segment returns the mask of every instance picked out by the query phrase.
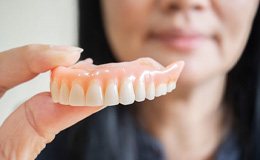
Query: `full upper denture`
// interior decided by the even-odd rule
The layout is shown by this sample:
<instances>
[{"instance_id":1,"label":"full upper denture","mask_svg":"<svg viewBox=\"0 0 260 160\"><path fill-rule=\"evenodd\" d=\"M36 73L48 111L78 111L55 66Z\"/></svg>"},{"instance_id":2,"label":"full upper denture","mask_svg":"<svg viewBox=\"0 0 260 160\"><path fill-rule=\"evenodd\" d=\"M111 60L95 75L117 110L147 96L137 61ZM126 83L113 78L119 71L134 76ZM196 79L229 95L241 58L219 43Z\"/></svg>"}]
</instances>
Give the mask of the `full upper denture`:
<instances>
[{"instance_id":1,"label":"full upper denture","mask_svg":"<svg viewBox=\"0 0 260 160\"><path fill-rule=\"evenodd\" d=\"M132 104L136 101L140 102L146 99L151 100L175 89L177 80L181 72L184 65L183 61L174 62L166 67L164 67L154 60L150 58L140 58L130 62L111 63L100 65L94 65L91 60L88 59L80 62L70 67L66 67L60 66L52 70L51 75L51 94L54 102L66 105L77 106L105 106L116 105L120 103L124 105Z\"/></svg>"}]
</instances>

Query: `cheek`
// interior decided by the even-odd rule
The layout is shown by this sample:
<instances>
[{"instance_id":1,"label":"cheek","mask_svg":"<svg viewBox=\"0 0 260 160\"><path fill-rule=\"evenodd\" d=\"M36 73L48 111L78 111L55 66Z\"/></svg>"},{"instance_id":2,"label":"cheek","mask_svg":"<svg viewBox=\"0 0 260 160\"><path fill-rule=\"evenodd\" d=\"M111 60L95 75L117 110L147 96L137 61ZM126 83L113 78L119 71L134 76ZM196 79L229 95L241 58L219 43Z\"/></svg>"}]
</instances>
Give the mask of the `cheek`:
<instances>
[{"instance_id":1,"label":"cheek","mask_svg":"<svg viewBox=\"0 0 260 160\"><path fill-rule=\"evenodd\" d=\"M104 21L106 34L115 55L120 61L133 60L133 54L137 53L139 47L141 47L142 43L144 37L148 27L148 23L149 19L148 16L152 7L151 0L134 1L132 0L103 0L102 2Z\"/></svg>"},{"instance_id":2,"label":"cheek","mask_svg":"<svg viewBox=\"0 0 260 160\"><path fill-rule=\"evenodd\" d=\"M217 0L213 1L213 5L218 18L221 25L220 28L220 47L223 61L225 62L226 69L229 70L233 67L240 57L246 44L251 28L256 9L256 6L258 6L258 0L252 0L250 4L247 0L241 0L221 1Z\"/></svg>"},{"instance_id":3,"label":"cheek","mask_svg":"<svg viewBox=\"0 0 260 160\"><path fill-rule=\"evenodd\" d=\"M242 32L243 33L249 31L251 27L251 24L256 13L257 8L258 4L258 0L251 0L251 3L248 2L248 0L232 0L228 1L220 0L213 0L212 4L213 8L214 11L220 22L228 31L228 32L234 36L237 36L244 35L240 33Z\"/></svg>"}]
</instances>

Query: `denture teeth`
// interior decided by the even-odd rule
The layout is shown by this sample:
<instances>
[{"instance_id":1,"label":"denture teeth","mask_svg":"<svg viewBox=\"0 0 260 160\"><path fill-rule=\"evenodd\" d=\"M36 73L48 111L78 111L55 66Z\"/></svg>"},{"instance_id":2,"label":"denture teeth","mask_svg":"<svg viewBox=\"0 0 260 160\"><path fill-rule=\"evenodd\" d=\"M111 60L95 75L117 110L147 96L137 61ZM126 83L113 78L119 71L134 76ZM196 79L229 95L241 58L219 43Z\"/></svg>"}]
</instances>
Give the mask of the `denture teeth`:
<instances>
[{"instance_id":1,"label":"denture teeth","mask_svg":"<svg viewBox=\"0 0 260 160\"><path fill-rule=\"evenodd\" d=\"M105 92L104 101L104 105L117 105L119 102L118 88L116 83L112 81L110 82L109 82Z\"/></svg>"},{"instance_id":2,"label":"denture teeth","mask_svg":"<svg viewBox=\"0 0 260 160\"><path fill-rule=\"evenodd\" d=\"M78 84L77 83L73 83L72 86L72 88L70 92L69 99L69 104L75 106L84 106L85 104L84 91L82 87Z\"/></svg>"},{"instance_id":3,"label":"denture teeth","mask_svg":"<svg viewBox=\"0 0 260 160\"><path fill-rule=\"evenodd\" d=\"M102 89L98 81L97 80L93 80L90 84L88 88L88 90L86 94L86 106L102 106L103 104L103 98Z\"/></svg>"},{"instance_id":4,"label":"denture teeth","mask_svg":"<svg viewBox=\"0 0 260 160\"><path fill-rule=\"evenodd\" d=\"M146 98L149 100L153 100L155 96L155 86L154 82L152 82L149 84L148 85L146 89Z\"/></svg>"},{"instance_id":5,"label":"denture teeth","mask_svg":"<svg viewBox=\"0 0 260 160\"><path fill-rule=\"evenodd\" d=\"M167 92L170 92L176 88L176 82L169 82L167 86Z\"/></svg>"},{"instance_id":6,"label":"denture teeth","mask_svg":"<svg viewBox=\"0 0 260 160\"><path fill-rule=\"evenodd\" d=\"M52 98L55 103L59 102L59 90L58 83L56 79L54 79L51 84L51 92Z\"/></svg>"},{"instance_id":7,"label":"denture teeth","mask_svg":"<svg viewBox=\"0 0 260 160\"><path fill-rule=\"evenodd\" d=\"M133 85L131 81L132 80L126 79L122 82L122 83L120 87L119 96L119 101L120 103L125 105L129 104L134 103L135 99L135 95Z\"/></svg>"},{"instance_id":8,"label":"denture teeth","mask_svg":"<svg viewBox=\"0 0 260 160\"><path fill-rule=\"evenodd\" d=\"M158 97L162 95L165 95L167 92L167 84L165 83L161 83L163 84L160 84L156 87L155 96Z\"/></svg>"},{"instance_id":9,"label":"denture teeth","mask_svg":"<svg viewBox=\"0 0 260 160\"><path fill-rule=\"evenodd\" d=\"M135 100L138 102L144 101L146 96L145 90L145 86L144 81L140 80L136 83L134 90L135 94Z\"/></svg>"},{"instance_id":10,"label":"denture teeth","mask_svg":"<svg viewBox=\"0 0 260 160\"><path fill-rule=\"evenodd\" d=\"M164 67L156 61L150 58L142 58L131 62L111 63L100 65L94 65L92 60L88 59L82 62L80 62L72 66L68 67L61 66L56 68L51 71L51 93L54 102L74 106L94 106L115 105L120 104L127 105L135 102L133 101L141 102L147 99L152 100L156 97L158 97L172 91L176 87L176 83L184 66L184 62L180 61L172 63L166 67Z\"/></svg>"},{"instance_id":11,"label":"denture teeth","mask_svg":"<svg viewBox=\"0 0 260 160\"><path fill-rule=\"evenodd\" d=\"M67 85L65 81L62 81L61 84L60 92L59 97L59 101L61 104L68 105L69 103L69 90Z\"/></svg>"}]
</instances>

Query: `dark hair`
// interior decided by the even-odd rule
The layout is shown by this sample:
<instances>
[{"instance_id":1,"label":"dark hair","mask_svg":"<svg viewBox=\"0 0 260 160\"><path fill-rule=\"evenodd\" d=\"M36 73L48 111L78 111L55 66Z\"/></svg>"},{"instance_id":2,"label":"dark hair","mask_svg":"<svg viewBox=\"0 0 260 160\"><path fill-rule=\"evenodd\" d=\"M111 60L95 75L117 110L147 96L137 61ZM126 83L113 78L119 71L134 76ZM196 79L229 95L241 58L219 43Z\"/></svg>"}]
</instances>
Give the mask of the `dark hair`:
<instances>
[{"instance_id":1,"label":"dark hair","mask_svg":"<svg viewBox=\"0 0 260 160\"><path fill-rule=\"evenodd\" d=\"M234 119L234 123L235 131L238 133L240 145L242 153L242 159L259 159L260 155L259 144L260 146L260 138L256 136L260 134L260 130L259 126L260 120L260 81L260 67L259 63L260 53L260 12L259 7L254 20L253 25L248 41L241 58L240 59L234 68L230 71L228 75L226 93L224 99L229 105L227 106L233 107L229 110L233 113Z\"/></svg>"},{"instance_id":2,"label":"dark hair","mask_svg":"<svg viewBox=\"0 0 260 160\"><path fill-rule=\"evenodd\" d=\"M256 159L260 157L260 138L257 137L260 135L260 90L259 86L260 82L259 61L260 50L259 46L260 38L260 12L258 10L250 36L247 45L241 58L235 67L230 72L228 76L226 92L224 99L232 108L229 108L233 115L235 121L234 125L239 137L242 155L242 159ZM134 127L129 121L133 121L130 114L126 110L131 109L127 107L121 108L110 107L92 116L81 122L74 134L74 139L75 143L84 139L84 143L88 143L88 151L84 150L90 159L133 159L137 151L135 150L134 133ZM93 58L96 64L111 62L116 60L113 56L105 35L103 25L102 14L99 0L79 0L80 14L80 23L79 27L80 33L80 46L84 48L86 53L82 54L81 60L89 57ZM79 146L75 151L75 158L80 154Z\"/></svg>"}]
</instances>

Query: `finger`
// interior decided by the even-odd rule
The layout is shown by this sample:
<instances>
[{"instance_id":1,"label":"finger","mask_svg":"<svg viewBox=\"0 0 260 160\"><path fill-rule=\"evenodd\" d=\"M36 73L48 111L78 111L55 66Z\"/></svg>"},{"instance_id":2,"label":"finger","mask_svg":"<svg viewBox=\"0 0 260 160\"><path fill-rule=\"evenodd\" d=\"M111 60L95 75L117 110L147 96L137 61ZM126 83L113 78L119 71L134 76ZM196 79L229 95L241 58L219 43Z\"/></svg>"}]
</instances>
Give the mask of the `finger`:
<instances>
[{"instance_id":1,"label":"finger","mask_svg":"<svg viewBox=\"0 0 260 160\"><path fill-rule=\"evenodd\" d=\"M20 47L6 51L0 53L0 92L6 91L10 88L14 87L16 85L31 79L40 73L44 72L53 68L60 65L67 66L74 64L79 58L80 54L83 50L81 48L66 46L62 46L40 45L28 45L26 46Z\"/></svg>"},{"instance_id":2,"label":"finger","mask_svg":"<svg viewBox=\"0 0 260 160\"><path fill-rule=\"evenodd\" d=\"M38 133L45 137L49 135L56 134L62 130L74 124L83 119L100 110L104 108L103 106L101 107L81 107L65 106L60 104L54 103L51 97L50 93L44 93L37 95L25 103L24 103L22 107L26 112L28 120Z\"/></svg>"},{"instance_id":3,"label":"finger","mask_svg":"<svg viewBox=\"0 0 260 160\"><path fill-rule=\"evenodd\" d=\"M22 105L10 115L0 128L0 159L1 157L1 152L5 153L6 157L10 158L9 155L15 155L15 159L19 159L19 157L23 157L23 159L34 159L40 152L44 148L46 144L53 140L56 134L62 130L74 124L96 112L100 110L105 107L76 107L66 106L58 104L53 103L49 93L42 93L33 97Z\"/></svg>"}]
</instances>

